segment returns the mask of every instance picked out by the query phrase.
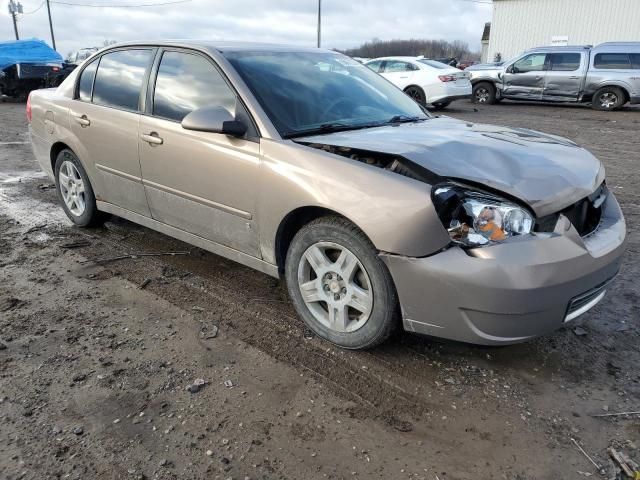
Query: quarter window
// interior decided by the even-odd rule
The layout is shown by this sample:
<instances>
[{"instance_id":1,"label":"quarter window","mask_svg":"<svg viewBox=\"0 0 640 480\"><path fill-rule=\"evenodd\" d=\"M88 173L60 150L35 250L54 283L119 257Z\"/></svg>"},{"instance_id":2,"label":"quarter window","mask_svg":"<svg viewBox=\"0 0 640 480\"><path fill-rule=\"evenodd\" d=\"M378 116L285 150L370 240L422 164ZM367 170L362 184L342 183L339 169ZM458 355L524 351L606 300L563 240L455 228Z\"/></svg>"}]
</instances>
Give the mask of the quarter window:
<instances>
[{"instance_id":1,"label":"quarter window","mask_svg":"<svg viewBox=\"0 0 640 480\"><path fill-rule=\"evenodd\" d=\"M236 96L217 69L206 59L200 55L178 52L164 52L158 71L155 87L153 109L154 115L179 122L191 111L208 106L222 106L235 116L236 102Z\"/></svg>"},{"instance_id":2,"label":"quarter window","mask_svg":"<svg viewBox=\"0 0 640 480\"><path fill-rule=\"evenodd\" d=\"M594 67L601 69L631 69L630 59L628 54L624 53L611 53L607 54L603 53L601 54L597 54L594 59Z\"/></svg>"},{"instance_id":3,"label":"quarter window","mask_svg":"<svg viewBox=\"0 0 640 480\"><path fill-rule=\"evenodd\" d=\"M553 71L573 71L577 70L580 66L581 60L581 53L555 53L549 55L550 69Z\"/></svg>"},{"instance_id":4,"label":"quarter window","mask_svg":"<svg viewBox=\"0 0 640 480\"><path fill-rule=\"evenodd\" d=\"M152 56L152 51L145 49L135 49L110 52L101 57L95 81L93 92L93 103L134 111L139 109L139 100L146 72Z\"/></svg>"},{"instance_id":5,"label":"quarter window","mask_svg":"<svg viewBox=\"0 0 640 480\"><path fill-rule=\"evenodd\" d=\"M98 60L94 60L82 71L79 82L78 91L78 97L81 101L90 102L91 100L93 84L98 64Z\"/></svg>"},{"instance_id":6,"label":"quarter window","mask_svg":"<svg viewBox=\"0 0 640 480\"><path fill-rule=\"evenodd\" d=\"M640 69L640 54L629 54L633 70L634 69Z\"/></svg>"}]
</instances>

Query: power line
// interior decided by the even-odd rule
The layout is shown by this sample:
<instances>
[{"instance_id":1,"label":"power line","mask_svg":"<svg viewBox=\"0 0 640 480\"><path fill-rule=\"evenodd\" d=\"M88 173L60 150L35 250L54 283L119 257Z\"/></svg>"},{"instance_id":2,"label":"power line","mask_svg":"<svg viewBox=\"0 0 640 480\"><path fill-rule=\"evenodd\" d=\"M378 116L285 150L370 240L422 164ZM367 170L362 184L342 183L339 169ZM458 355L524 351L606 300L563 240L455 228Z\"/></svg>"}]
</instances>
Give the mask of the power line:
<instances>
[{"instance_id":1,"label":"power line","mask_svg":"<svg viewBox=\"0 0 640 480\"><path fill-rule=\"evenodd\" d=\"M45 4L46 0L43 0L39 6L35 9L31 11L27 12L24 12L23 15L28 15L33 14L40 10Z\"/></svg>"},{"instance_id":2,"label":"power line","mask_svg":"<svg viewBox=\"0 0 640 480\"><path fill-rule=\"evenodd\" d=\"M51 0L50 3L68 6L86 7L99 8L129 8L152 7L176 4L187 3L193 0L177 0L162 2L142 4L118 5L113 5L87 4L67 2L63 1Z\"/></svg>"}]
</instances>

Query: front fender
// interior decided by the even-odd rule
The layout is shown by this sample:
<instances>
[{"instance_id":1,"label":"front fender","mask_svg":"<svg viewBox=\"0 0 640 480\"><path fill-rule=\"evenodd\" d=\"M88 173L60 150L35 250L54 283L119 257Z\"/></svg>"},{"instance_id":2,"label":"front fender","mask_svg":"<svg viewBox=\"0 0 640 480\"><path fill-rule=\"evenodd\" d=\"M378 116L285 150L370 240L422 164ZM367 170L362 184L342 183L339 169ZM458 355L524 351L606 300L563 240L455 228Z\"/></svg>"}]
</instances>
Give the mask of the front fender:
<instances>
[{"instance_id":1,"label":"front fender","mask_svg":"<svg viewBox=\"0 0 640 480\"><path fill-rule=\"evenodd\" d=\"M312 206L332 210L351 220L369 237L378 250L401 255L417 257L429 255L445 247L451 241L437 216L430 197L431 186L427 184L359 161L298 144L292 141L261 139L262 158L257 211L263 260L276 264L275 242L279 225L290 212L302 207Z\"/></svg>"}]
</instances>

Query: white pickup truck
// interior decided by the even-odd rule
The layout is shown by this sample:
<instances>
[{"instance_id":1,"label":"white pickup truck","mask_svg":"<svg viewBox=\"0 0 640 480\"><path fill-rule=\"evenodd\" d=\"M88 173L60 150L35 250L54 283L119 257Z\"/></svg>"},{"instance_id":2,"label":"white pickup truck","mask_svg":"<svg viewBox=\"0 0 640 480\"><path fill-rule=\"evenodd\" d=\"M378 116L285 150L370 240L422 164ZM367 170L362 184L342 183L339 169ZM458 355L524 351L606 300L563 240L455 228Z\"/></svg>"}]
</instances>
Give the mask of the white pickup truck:
<instances>
[{"instance_id":1,"label":"white pickup truck","mask_svg":"<svg viewBox=\"0 0 640 480\"><path fill-rule=\"evenodd\" d=\"M472 99L477 103L496 103L502 99L553 102L567 102L590 103L595 110L615 110L627 103L636 104L640 103L640 42L610 42L594 46L541 47L529 50L511 60L498 64L488 64L472 66L465 70L470 73L473 87Z\"/></svg>"}]
</instances>

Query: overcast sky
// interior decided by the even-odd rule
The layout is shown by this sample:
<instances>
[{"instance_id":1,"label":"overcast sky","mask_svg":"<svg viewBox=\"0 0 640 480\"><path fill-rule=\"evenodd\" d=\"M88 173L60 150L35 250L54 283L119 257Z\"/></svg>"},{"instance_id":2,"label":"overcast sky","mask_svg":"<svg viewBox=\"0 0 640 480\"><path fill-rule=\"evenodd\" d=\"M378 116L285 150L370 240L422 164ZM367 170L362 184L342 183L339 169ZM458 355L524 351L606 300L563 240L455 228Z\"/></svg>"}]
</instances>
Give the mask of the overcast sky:
<instances>
[{"instance_id":1,"label":"overcast sky","mask_svg":"<svg viewBox=\"0 0 640 480\"><path fill-rule=\"evenodd\" d=\"M192 38L271 42L307 45L316 45L317 0L193 0L186 3L144 8L96 8L65 5L51 2L52 15L58 51L64 56L72 50L83 47L102 46L104 39L121 41L128 40L164 38ZM491 19L492 6L482 0L323 0L323 48L343 48L354 47L374 38L385 40L415 38L454 40L458 39L468 42L472 50L480 51L480 39L484 24ZM21 38L38 37L51 44L45 5L36 12L19 16L18 27ZM0 40L14 40L13 26L7 8L8 0L0 0ZM170 0L58 0L68 3L100 5L127 5L157 3ZM21 0L26 14L42 6L42 0Z\"/></svg>"}]
</instances>

